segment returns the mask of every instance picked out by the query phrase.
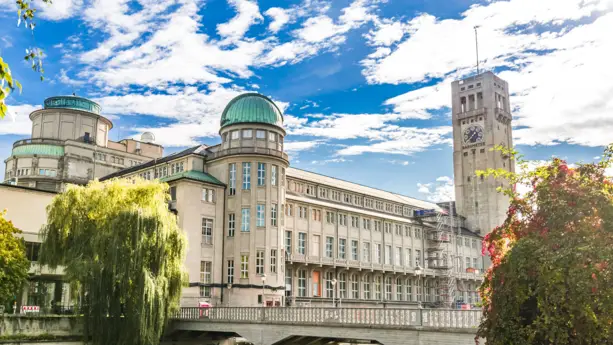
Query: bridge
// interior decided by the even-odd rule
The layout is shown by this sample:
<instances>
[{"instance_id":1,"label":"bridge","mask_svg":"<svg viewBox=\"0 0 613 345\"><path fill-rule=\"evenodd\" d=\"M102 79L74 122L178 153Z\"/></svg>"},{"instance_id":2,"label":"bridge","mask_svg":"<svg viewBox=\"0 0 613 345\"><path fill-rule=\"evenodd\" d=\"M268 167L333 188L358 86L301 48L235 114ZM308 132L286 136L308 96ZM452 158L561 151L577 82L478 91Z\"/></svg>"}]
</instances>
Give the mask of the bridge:
<instances>
[{"instance_id":1,"label":"bridge","mask_svg":"<svg viewBox=\"0 0 613 345\"><path fill-rule=\"evenodd\" d=\"M218 307L208 309L183 307L174 317L166 337L170 344L178 344L191 337L205 339L215 338L242 337L256 345L320 345L342 343L350 343L396 345L474 345L476 329L481 319L482 312L478 310L412 309L368 308L297 308L293 307L279 308Z\"/></svg>"}]
</instances>

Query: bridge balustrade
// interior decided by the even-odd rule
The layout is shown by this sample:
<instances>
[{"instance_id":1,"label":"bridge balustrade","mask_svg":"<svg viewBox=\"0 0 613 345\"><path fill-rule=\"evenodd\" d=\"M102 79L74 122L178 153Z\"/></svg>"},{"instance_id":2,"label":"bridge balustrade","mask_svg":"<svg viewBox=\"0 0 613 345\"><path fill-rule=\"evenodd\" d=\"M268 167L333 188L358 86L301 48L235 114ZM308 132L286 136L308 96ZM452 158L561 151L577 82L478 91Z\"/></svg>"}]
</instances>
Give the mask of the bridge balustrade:
<instances>
[{"instance_id":1,"label":"bridge balustrade","mask_svg":"<svg viewBox=\"0 0 613 345\"><path fill-rule=\"evenodd\" d=\"M480 322L482 314L480 310L415 309L369 308L320 308L312 307L302 308L298 307L280 308L240 307L214 307L210 308L182 307L176 314L175 319L182 320L187 320L241 322L292 324L339 325L367 325L385 327L412 327L416 326L438 328L477 328Z\"/></svg>"}]
</instances>

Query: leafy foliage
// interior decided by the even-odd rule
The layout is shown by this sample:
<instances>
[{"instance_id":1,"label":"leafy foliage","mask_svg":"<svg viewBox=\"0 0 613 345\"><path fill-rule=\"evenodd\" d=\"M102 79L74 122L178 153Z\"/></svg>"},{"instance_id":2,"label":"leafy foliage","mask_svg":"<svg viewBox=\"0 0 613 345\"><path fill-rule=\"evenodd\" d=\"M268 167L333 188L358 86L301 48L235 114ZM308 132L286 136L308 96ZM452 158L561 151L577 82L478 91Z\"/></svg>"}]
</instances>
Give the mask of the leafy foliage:
<instances>
[{"instance_id":1,"label":"leafy foliage","mask_svg":"<svg viewBox=\"0 0 613 345\"><path fill-rule=\"evenodd\" d=\"M0 305L5 305L10 311L10 305L13 300L13 296L17 295L27 279L30 264L26 257L24 240L17 236L22 233L9 221L4 218L6 211L0 212Z\"/></svg>"},{"instance_id":2,"label":"leafy foliage","mask_svg":"<svg viewBox=\"0 0 613 345\"><path fill-rule=\"evenodd\" d=\"M580 164L574 168L561 159L554 159L546 165L530 170L527 162L519 160L519 174L490 170L479 174L507 177L514 187L504 191L511 199L505 222L485 237L483 247L491 256L492 264L480 289L484 307L484 317L477 335L485 338L488 345L527 344L585 345L592 344L613 344L613 278L611 260L613 256L613 184L604 172L611 164L613 147L608 147L600 164ZM515 187L527 186L528 192L520 194ZM508 150L507 154L515 156L516 152Z\"/></svg>"},{"instance_id":3,"label":"leafy foliage","mask_svg":"<svg viewBox=\"0 0 613 345\"><path fill-rule=\"evenodd\" d=\"M4 118L8 111L5 102L6 99L13 90L17 87L21 93L22 88L21 84L16 80L13 79L9 65L8 65L0 55L0 119ZM23 20L26 27L33 31L36 25L34 21L36 9L32 7L32 0L16 0L19 26ZM32 69L40 74L41 82L44 78L43 76L44 70L42 64L43 51L37 48L32 48L30 49L26 49L26 55L24 56L24 60L30 63ZM53 0L42 0L42 3L51 4Z\"/></svg>"},{"instance_id":4,"label":"leafy foliage","mask_svg":"<svg viewBox=\"0 0 613 345\"><path fill-rule=\"evenodd\" d=\"M186 241L174 215L168 211L168 185L155 181L138 180L135 184L124 180L113 180L102 183L95 180L85 187L73 185L65 192L55 197L47 209L48 223L43 230L43 243L41 247L40 262L51 267L64 266L67 279L81 286L84 300L85 334L94 344L139 345L158 344L168 317L178 307L181 290Z\"/></svg>"}]
</instances>

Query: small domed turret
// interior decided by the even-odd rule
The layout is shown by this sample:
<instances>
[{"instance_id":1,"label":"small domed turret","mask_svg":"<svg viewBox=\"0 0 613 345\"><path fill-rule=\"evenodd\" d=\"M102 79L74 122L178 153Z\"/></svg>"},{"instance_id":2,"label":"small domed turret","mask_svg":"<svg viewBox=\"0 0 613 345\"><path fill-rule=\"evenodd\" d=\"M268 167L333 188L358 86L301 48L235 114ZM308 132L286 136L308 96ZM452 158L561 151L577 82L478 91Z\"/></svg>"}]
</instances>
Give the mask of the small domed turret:
<instances>
[{"instance_id":1,"label":"small domed turret","mask_svg":"<svg viewBox=\"0 0 613 345\"><path fill-rule=\"evenodd\" d=\"M246 93L236 97L229 102L222 114L220 124L222 129L228 125L254 123L273 125L283 129L283 117L281 111L272 100L267 97L257 93Z\"/></svg>"}]
</instances>

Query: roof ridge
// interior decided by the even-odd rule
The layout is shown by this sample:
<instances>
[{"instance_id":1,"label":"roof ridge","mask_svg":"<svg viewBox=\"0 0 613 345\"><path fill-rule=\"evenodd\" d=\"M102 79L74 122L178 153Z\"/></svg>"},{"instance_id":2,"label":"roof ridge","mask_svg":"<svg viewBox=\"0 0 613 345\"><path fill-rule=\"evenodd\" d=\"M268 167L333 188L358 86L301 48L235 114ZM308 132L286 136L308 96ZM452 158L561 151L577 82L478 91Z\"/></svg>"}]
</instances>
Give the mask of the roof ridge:
<instances>
[{"instance_id":1,"label":"roof ridge","mask_svg":"<svg viewBox=\"0 0 613 345\"><path fill-rule=\"evenodd\" d=\"M390 191L375 187L369 186L359 183L327 175L319 173L304 169L293 167L289 167L289 169L293 169L329 178L342 181L348 183L354 184L359 186L376 190L392 194L396 196L413 199L417 201L428 203L438 207L441 207L434 202L425 200L424 200L401 194L392 192Z\"/></svg>"}]
</instances>

